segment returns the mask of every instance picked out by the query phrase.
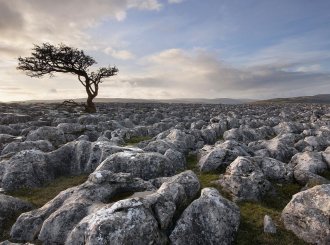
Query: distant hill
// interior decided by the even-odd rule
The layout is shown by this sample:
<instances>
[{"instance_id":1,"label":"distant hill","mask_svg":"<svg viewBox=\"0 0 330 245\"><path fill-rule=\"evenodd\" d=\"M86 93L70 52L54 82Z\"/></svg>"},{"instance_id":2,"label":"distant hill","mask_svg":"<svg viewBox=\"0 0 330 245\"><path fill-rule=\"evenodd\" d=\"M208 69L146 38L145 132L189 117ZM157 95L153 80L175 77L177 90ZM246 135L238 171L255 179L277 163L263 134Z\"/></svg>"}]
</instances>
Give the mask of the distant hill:
<instances>
[{"instance_id":1,"label":"distant hill","mask_svg":"<svg viewBox=\"0 0 330 245\"><path fill-rule=\"evenodd\" d=\"M309 96L305 96L286 98L276 98L265 100L261 100L253 102L254 104L273 103L315 103L326 104L330 104L330 94L318 94L320 95Z\"/></svg>"},{"instance_id":2,"label":"distant hill","mask_svg":"<svg viewBox=\"0 0 330 245\"><path fill-rule=\"evenodd\" d=\"M256 100L248 99L242 99L220 98L215 99L195 98L189 98L167 99L141 99L119 98L96 98L95 97L94 102L105 103L185 103L190 104L188 103L195 104L242 104L252 102ZM61 100L38 100L18 101L13 102L15 103L60 103L64 101L65 99ZM75 102L85 102L87 98L80 98L78 99L74 99Z\"/></svg>"}]
</instances>

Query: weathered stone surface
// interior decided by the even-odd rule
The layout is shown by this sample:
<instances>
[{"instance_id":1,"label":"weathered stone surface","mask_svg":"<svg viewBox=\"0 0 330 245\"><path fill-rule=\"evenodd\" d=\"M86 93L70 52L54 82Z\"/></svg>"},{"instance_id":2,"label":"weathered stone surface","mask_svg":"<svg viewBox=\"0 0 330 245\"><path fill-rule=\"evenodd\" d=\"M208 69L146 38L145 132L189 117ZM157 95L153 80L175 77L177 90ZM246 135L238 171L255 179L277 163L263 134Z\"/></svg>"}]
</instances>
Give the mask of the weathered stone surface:
<instances>
[{"instance_id":1,"label":"weathered stone surface","mask_svg":"<svg viewBox=\"0 0 330 245\"><path fill-rule=\"evenodd\" d=\"M187 171L170 178L154 193L139 197L125 199L112 204L104 205L100 208L96 208L88 215L84 218L71 230L66 239L65 244L113 244L129 244L134 241L134 244L168 244L168 239L165 231L170 227L173 217L180 210L186 207L195 196L200 188L199 182L197 177L192 171ZM96 177L97 172L92 176ZM51 225L48 230L52 230ZM48 242L54 241L53 239Z\"/></svg>"},{"instance_id":2,"label":"weathered stone surface","mask_svg":"<svg viewBox=\"0 0 330 245\"><path fill-rule=\"evenodd\" d=\"M294 174L295 179L301 184L303 185L314 179L322 179L322 177L317 175L322 173L328 169L327 163L323 161L323 158L321 153L315 152L305 152L303 153L299 153L295 155L292 159L290 163L293 166Z\"/></svg>"},{"instance_id":3,"label":"weathered stone surface","mask_svg":"<svg viewBox=\"0 0 330 245\"><path fill-rule=\"evenodd\" d=\"M32 119L29 115L16 113L1 113L0 116L0 124L9 125L7 124L22 123L27 122L32 120Z\"/></svg>"},{"instance_id":4,"label":"weathered stone surface","mask_svg":"<svg viewBox=\"0 0 330 245\"><path fill-rule=\"evenodd\" d=\"M215 170L219 168L227 166L239 156L251 156L252 153L250 149L243 144L241 144L233 140L227 140L227 141L217 144L213 147L207 145L200 150L198 155L200 156L199 162L198 164L201 171L206 172Z\"/></svg>"},{"instance_id":5,"label":"weathered stone surface","mask_svg":"<svg viewBox=\"0 0 330 245\"><path fill-rule=\"evenodd\" d=\"M325 185L319 185L310 189L295 194L291 200L282 212L282 219L286 228L287 229L292 231L295 235L309 243L316 244L325 245L330 243L330 225L329 221L330 213L330 183Z\"/></svg>"},{"instance_id":6,"label":"weathered stone surface","mask_svg":"<svg viewBox=\"0 0 330 245\"><path fill-rule=\"evenodd\" d=\"M278 125L274 127L274 129L276 133L277 134L290 133L294 133L298 134L302 132L303 131L303 127L298 123L292 122L288 122L288 121L286 122L282 122L278 124Z\"/></svg>"},{"instance_id":7,"label":"weathered stone surface","mask_svg":"<svg viewBox=\"0 0 330 245\"><path fill-rule=\"evenodd\" d=\"M12 190L27 187L38 187L56 178L61 176L85 174L93 172L102 161L112 154L123 151L143 151L135 148L121 147L117 146L110 142L105 141L97 142L90 142L81 140L68 143L56 150L48 153L46 153L36 150L28 150L22 151L13 156L5 163L3 168L0 167L0 180L2 180L1 185L5 190Z\"/></svg>"},{"instance_id":8,"label":"weathered stone surface","mask_svg":"<svg viewBox=\"0 0 330 245\"><path fill-rule=\"evenodd\" d=\"M66 139L65 138L64 133L61 129L54 127L44 126L32 131L27 135L27 139L28 141L47 140L52 143L53 146L57 148L61 145L65 144L66 143Z\"/></svg>"},{"instance_id":9,"label":"weathered stone surface","mask_svg":"<svg viewBox=\"0 0 330 245\"><path fill-rule=\"evenodd\" d=\"M15 129L6 125L0 125L0 134L7 134L11 135L16 136L19 134L19 130L15 130Z\"/></svg>"},{"instance_id":10,"label":"weathered stone surface","mask_svg":"<svg viewBox=\"0 0 330 245\"><path fill-rule=\"evenodd\" d=\"M222 197L216 189L212 188L206 188L202 190L200 198L192 202L185 210L177 222L173 231L170 236L171 244L232 244L239 226L240 220L240 215L239 208L233 203Z\"/></svg>"},{"instance_id":11,"label":"weathered stone surface","mask_svg":"<svg viewBox=\"0 0 330 245\"><path fill-rule=\"evenodd\" d=\"M329 144L329 143L326 137L314 136L309 136L304 138L304 142L310 147L312 151L321 151L325 149Z\"/></svg>"},{"instance_id":12,"label":"weathered stone surface","mask_svg":"<svg viewBox=\"0 0 330 245\"><path fill-rule=\"evenodd\" d=\"M15 153L19 152L23 150L39 150L45 152L49 152L54 150L54 148L52 144L47 140L39 140L35 141L30 141L18 142L14 142L7 144L4 148L1 153L1 155L7 154L12 152Z\"/></svg>"},{"instance_id":13,"label":"weathered stone surface","mask_svg":"<svg viewBox=\"0 0 330 245\"><path fill-rule=\"evenodd\" d=\"M200 170L204 172L207 172L215 170L222 166L226 166L226 162L224 162L224 160L227 154L227 150L220 148L215 148L209 153L200 158L199 162L198 163Z\"/></svg>"},{"instance_id":14,"label":"weathered stone surface","mask_svg":"<svg viewBox=\"0 0 330 245\"><path fill-rule=\"evenodd\" d=\"M81 220L91 212L103 206L118 194L124 192L131 192L153 190L154 188L151 184L140 179L134 178L129 174L125 174L121 173L115 174L109 171L97 171L90 175L88 181L79 186L70 188L62 192L52 200L40 208L23 214L18 218L11 231L12 238L21 241L31 241L38 238L47 244L52 243L56 243L63 244L68 234L75 226Z\"/></svg>"},{"instance_id":15,"label":"weathered stone surface","mask_svg":"<svg viewBox=\"0 0 330 245\"><path fill-rule=\"evenodd\" d=\"M265 215L264 218L264 232L267 233L275 234L277 230L275 225L272 219L269 215Z\"/></svg>"},{"instance_id":16,"label":"weathered stone surface","mask_svg":"<svg viewBox=\"0 0 330 245\"><path fill-rule=\"evenodd\" d=\"M168 158L171 162L175 164L176 168L180 171L184 170L186 167L186 160L184 155L180 152L170 149L169 149L165 152L164 156Z\"/></svg>"},{"instance_id":17,"label":"weathered stone surface","mask_svg":"<svg viewBox=\"0 0 330 245\"><path fill-rule=\"evenodd\" d=\"M259 166L250 159L245 157L237 157L236 160L229 165L224 175L222 175L218 181L219 184L233 196L234 200L246 200L259 201L272 188L271 183L267 180Z\"/></svg>"},{"instance_id":18,"label":"weathered stone surface","mask_svg":"<svg viewBox=\"0 0 330 245\"><path fill-rule=\"evenodd\" d=\"M2 178L1 187L7 190L12 190L17 188L30 187L35 187L40 186L45 183L50 181L50 180L54 179L54 172L49 171L46 158L44 153L40 151L36 150L26 150L18 153L9 159L6 165Z\"/></svg>"},{"instance_id":19,"label":"weathered stone surface","mask_svg":"<svg viewBox=\"0 0 330 245\"><path fill-rule=\"evenodd\" d=\"M323 153L322 151L322 154L323 160L327 163L329 171L330 169L330 146L328 147L327 148Z\"/></svg>"},{"instance_id":20,"label":"weathered stone surface","mask_svg":"<svg viewBox=\"0 0 330 245\"><path fill-rule=\"evenodd\" d=\"M267 180L277 182L292 182L293 178L293 169L291 165L282 162L272 158L266 157L255 157L254 156L253 161L257 162L264 175Z\"/></svg>"},{"instance_id":21,"label":"weathered stone surface","mask_svg":"<svg viewBox=\"0 0 330 245\"><path fill-rule=\"evenodd\" d=\"M16 137L12 135L6 134L0 134L0 144L2 145L15 141Z\"/></svg>"},{"instance_id":22,"label":"weathered stone surface","mask_svg":"<svg viewBox=\"0 0 330 245\"><path fill-rule=\"evenodd\" d=\"M252 149L255 151L255 155L266 157L270 157L278 160L284 162L289 162L292 156L296 154L297 150L293 147L296 139L294 135L292 134L282 134L284 135L279 135L276 137L270 140L263 140L249 143L248 147Z\"/></svg>"},{"instance_id":23,"label":"weathered stone surface","mask_svg":"<svg viewBox=\"0 0 330 245\"><path fill-rule=\"evenodd\" d=\"M166 157L159 153L153 152L128 152L127 151L113 154L102 162L96 170L109 170L116 173L121 172L130 173L134 176L147 180L159 177L166 176L171 176L175 174L177 170L181 169L183 165L171 161Z\"/></svg>"},{"instance_id":24,"label":"weathered stone surface","mask_svg":"<svg viewBox=\"0 0 330 245\"><path fill-rule=\"evenodd\" d=\"M8 221L12 219L17 215L23 212L24 212L28 211L32 209L32 205L31 204L14 197L2 194L0 194L0 236L4 227L3 227Z\"/></svg>"}]
</instances>

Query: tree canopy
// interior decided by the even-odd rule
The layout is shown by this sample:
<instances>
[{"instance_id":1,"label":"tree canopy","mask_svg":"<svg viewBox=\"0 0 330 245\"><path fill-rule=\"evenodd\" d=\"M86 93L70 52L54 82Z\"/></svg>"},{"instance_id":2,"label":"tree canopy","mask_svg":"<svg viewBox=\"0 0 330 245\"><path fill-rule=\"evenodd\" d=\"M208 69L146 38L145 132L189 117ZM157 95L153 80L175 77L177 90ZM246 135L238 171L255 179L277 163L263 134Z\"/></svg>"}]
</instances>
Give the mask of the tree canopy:
<instances>
[{"instance_id":1,"label":"tree canopy","mask_svg":"<svg viewBox=\"0 0 330 245\"><path fill-rule=\"evenodd\" d=\"M90 56L85 54L83 50L81 50L61 44L57 46L52 45L48 43L44 43L41 45L35 45L33 49L30 57L24 57L26 58L19 57L18 60L19 61L17 69L25 71L26 74L31 77L35 77L39 78L45 75L54 76L54 73L69 73L77 75L79 81L85 88L87 94L86 111L89 112L96 112L96 108L93 99L98 95L99 85L106 78L116 75L118 71L117 67L113 66L99 68L97 71L90 71L89 68L97 62Z\"/></svg>"}]
</instances>

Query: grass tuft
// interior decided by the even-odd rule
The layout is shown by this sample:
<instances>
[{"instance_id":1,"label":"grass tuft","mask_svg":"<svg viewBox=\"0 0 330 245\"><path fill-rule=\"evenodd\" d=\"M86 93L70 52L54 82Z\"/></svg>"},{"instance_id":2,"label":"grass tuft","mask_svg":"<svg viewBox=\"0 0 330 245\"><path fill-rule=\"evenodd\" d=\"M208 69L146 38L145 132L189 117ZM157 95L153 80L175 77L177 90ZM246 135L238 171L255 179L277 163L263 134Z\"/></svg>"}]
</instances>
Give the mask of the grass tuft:
<instances>
[{"instance_id":1,"label":"grass tuft","mask_svg":"<svg viewBox=\"0 0 330 245\"><path fill-rule=\"evenodd\" d=\"M192 170L196 174L199 179L201 185L201 189L208 187L213 187L218 188L218 185L214 184L213 182L220 179L220 174L224 172L226 168L222 168L214 171L206 172L201 172L198 167L198 160L196 155L188 155L186 158L187 165L187 169Z\"/></svg>"},{"instance_id":2,"label":"grass tuft","mask_svg":"<svg viewBox=\"0 0 330 245\"><path fill-rule=\"evenodd\" d=\"M134 145L139 143L143 141L146 141L152 139L152 137L148 136L141 136L137 137L133 137L129 139L125 140L125 145Z\"/></svg>"},{"instance_id":3,"label":"grass tuft","mask_svg":"<svg viewBox=\"0 0 330 245\"><path fill-rule=\"evenodd\" d=\"M330 170L327 170L323 172L324 173L318 174L321 176L329 180L330 180Z\"/></svg>"},{"instance_id":4,"label":"grass tuft","mask_svg":"<svg viewBox=\"0 0 330 245\"><path fill-rule=\"evenodd\" d=\"M29 202L33 204L37 208L41 207L49 201L55 197L62 191L74 186L80 185L86 181L89 175L81 175L79 176L67 176L58 178L54 180L50 183L42 187L38 188L25 188L13 191L6 193L7 194L21 199Z\"/></svg>"},{"instance_id":5,"label":"grass tuft","mask_svg":"<svg viewBox=\"0 0 330 245\"><path fill-rule=\"evenodd\" d=\"M261 203L249 202L242 202L238 204L240 208L241 215L241 219L239 228L235 243L235 244L240 245L257 245L261 244L274 245L304 245L308 243L306 243L298 238L291 232L286 230L283 224L280 219L281 212L272 208L268 207ZM263 232L263 219L266 214L272 217L273 220L276 225L277 230L277 234L268 234Z\"/></svg>"},{"instance_id":6,"label":"grass tuft","mask_svg":"<svg viewBox=\"0 0 330 245\"><path fill-rule=\"evenodd\" d=\"M284 208L291 199L293 195L297 193L301 190L302 186L296 183L278 184L273 183L276 192L267 196L260 202L239 202L238 204L240 208L241 216L241 221L235 244L240 245L260 244L279 245L283 244L288 245L296 245L308 244L298 238L291 232L286 230L282 221L281 220L281 213ZM271 216L277 228L277 234L268 234L263 232L263 219L266 214Z\"/></svg>"}]
</instances>

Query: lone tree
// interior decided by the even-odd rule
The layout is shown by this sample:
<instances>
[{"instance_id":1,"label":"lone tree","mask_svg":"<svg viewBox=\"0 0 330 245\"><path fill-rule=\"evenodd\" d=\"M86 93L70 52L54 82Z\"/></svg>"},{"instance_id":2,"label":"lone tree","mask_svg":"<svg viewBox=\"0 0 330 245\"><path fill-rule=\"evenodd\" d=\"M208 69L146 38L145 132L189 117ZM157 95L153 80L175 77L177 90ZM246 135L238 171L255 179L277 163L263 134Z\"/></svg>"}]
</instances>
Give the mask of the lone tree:
<instances>
[{"instance_id":1,"label":"lone tree","mask_svg":"<svg viewBox=\"0 0 330 245\"><path fill-rule=\"evenodd\" d=\"M97 62L91 57L87 55L82 51L62 44L55 46L48 43L44 43L41 45L35 45L31 57L24 57L26 58L19 57L18 60L19 61L17 69L25 71L28 76L40 78L48 73L52 78L56 72L61 73L70 73L78 76L78 79L85 88L88 96L84 111L91 113L97 112L93 99L98 95L99 85L104 78L110 77L116 75L119 70L115 67L104 67L100 68L96 71L89 71L89 67Z\"/></svg>"}]
</instances>

